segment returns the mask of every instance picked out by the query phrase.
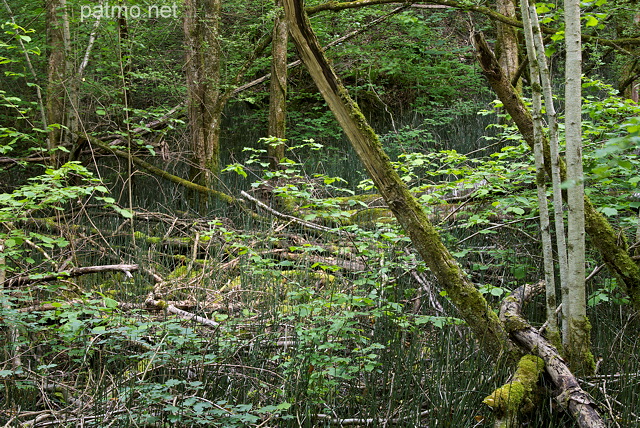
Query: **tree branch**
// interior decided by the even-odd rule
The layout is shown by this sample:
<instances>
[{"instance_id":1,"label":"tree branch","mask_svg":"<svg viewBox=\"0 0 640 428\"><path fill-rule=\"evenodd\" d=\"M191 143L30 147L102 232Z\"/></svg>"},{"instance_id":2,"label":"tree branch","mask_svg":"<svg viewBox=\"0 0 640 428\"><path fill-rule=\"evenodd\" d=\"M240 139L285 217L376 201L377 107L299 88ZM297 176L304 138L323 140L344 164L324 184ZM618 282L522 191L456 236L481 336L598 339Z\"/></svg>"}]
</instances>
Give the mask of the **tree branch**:
<instances>
[{"instance_id":1,"label":"tree branch","mask_svg":"<svg viewBox=\"0 0 640 428\"><path fill-rule=\"evenodd\" d=\"M138 270L138 264L120 264L118 265L110 265L94 266L74 268L67 270L55 273L38 276L21 276L7 279L4 283L4 287L13 287L42 282L46 282L89 274L102 272L115 271L125 272L130 275L130 272Z\"/></svg>"}]
</instances>

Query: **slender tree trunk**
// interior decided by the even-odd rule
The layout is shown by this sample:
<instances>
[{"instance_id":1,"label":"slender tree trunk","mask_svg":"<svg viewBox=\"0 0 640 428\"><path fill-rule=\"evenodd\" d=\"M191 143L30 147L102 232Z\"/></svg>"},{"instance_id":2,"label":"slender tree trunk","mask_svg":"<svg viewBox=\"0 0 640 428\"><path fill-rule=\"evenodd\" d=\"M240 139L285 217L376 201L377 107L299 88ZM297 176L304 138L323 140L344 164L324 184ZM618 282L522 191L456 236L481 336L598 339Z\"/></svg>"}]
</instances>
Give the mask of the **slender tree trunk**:
<instances>
[{"instance_id":1,"label":"slender tree trunk","mask_svg":"<svg viewBox=\"0 0 640 428\"><path fill-rule=\"evenodd\" d=\"M186 62L186 72L188 105L187 110L193 159L190 181L209 187L213 186L219 169L219 150L220 126L222 111L220 100L221 93L220 88L221 79L220 62L221 53L220 34L220 22L221 0L185 0L184 29L187 55Z\"/></svg>"},{"instance_id":2,"label":"slender tree trunk","mask_svg":"<svg viewBox=\"0 0 640 428\"><path fill-rule=\"evenodd\" d=\"M439 235L416 200L398 175L384 151L378 138L336 75L326 58L311 28L301 0L283 0L284 9L291 34L301 57L321 93L352 144L357 154L386 202L410 238L413 244L447 293L449 297L487 352L497 357L506 354L513 359L515 351L510 342L503 325L482 295L456 262L442 242Z\"/></svg>"},{"instance_id":3,"label":"slender tree trunk","mask_svg":"<svg viewBox=\"0 0 640 428\"><path fill-rule=\"evenodd\" d=\"M590 326L586 314L585 277L585 231L584 190L583 179L581 117L582 112L581 93L581 41L580 0L564 0L566 58L565 73L565 123L567 174L569 186L567 190L568 218L567 246L569 263L567 280L568 286L566 295L563 295L563 309L567 307L567 326L563 336L564 349L572 369L579 374L590 373L595 369L593 359L590 353Z\"/></svg>"},{"instance_id":4,"label":"slender tree trunk","mask_svg":"<svg viewBox=\"0 0 640 428\"><path fill-rule=\"evenodd\" d=\"M283 139L286 137L286 103L287 81L287 52L288 34L287 23L282 10L282 0L276 0L276 6L278 10L275 20L273 33L272 50L272 59L270 89L269 120L268 136ZM284 156L285 148L285 144L269 144L268 149L269 164L272 170L279 168L279 162Z\"/></svg>"},{"instance_id":5,"label":"slender tree trunk","mask_svg":"<svg viewBox=\"0 0 640 428\"><path fill-rule=\"evenodd\" d=\"M538 63L547 116L549 137L548 141L550 161L550 174L553 192L554 220L556 235L556 240L559 265L559 275L562 294L566 296L568 284L568 259L564 218L564 201L563 203L561 160L557 117L554 104L551 81L551 75L547 64L544 44L535 5L530 5L527 16L531 22L536 59ZM563 328L566 328L566 317L568 308L563 305Z\"/></svg>"},{"instance_id":6,"label":"slender tree trunk","mask_svg":"<svg viewBox=\"0 0 640 428\"><path fill-rule=\"evenodd\" d=\"M534 154L535 158L537 191L543 254L546 298L547 324L548 337L554 342L558 342L558 331L556 317L556 309L557 303L555 285L554 262L547 194L547 185L546 181L543 148L542 100L541 71L544 67L545 57L539 57L535 47L533 19L529 17L529 0L521 0L521 6L525 39L529 64L533 103L534 139ZM562 203L561 194L559 203Z\"/></svg>"},{"instance_id":7,"label":"slender tree trunk","mask_svg":"<svg viewBox=\"0 0 640 428\"><path fill-rule=\"evenodd\" d=\"M47 73L48 77L46 109L47 122L51 130L48 135L47 147L52 153L52 163L57 167L59 163L58 155L53 151L65 142L67 135L62 128L67 125L65 116L66 108L66 80L69 75L69 65L67 60L70 43L69 23L66 8L66 0L47 0L46 4L47 14L47 43L49 48L48 55L48 68Z\"/></svg>"}]
</instances>

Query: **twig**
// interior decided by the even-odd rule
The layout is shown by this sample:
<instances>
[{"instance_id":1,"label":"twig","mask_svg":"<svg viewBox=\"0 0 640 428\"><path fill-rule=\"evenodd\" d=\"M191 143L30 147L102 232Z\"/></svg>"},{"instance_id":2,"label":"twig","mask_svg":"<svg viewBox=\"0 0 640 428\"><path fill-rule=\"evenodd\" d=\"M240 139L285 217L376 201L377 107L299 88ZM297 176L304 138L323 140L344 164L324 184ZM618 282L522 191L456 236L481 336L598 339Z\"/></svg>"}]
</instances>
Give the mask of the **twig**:
<instances>
[{"instance_id":1,"label":"twig","mask_svg":"<svg viewBox=\"0 0 640 428\"><path fill-rule=\"evenodd\" d=\"M306 221L280 212L268 206L250 195L243 190L240 195L252 202L257 206L272 215L283 220L288 221L307 228L324 232L355 237L353 233L338 229L331 228Z\"/></svg>"},{"instance_id":2,"label":"twig","mask_svg":"<svg viewBox=\"0 0 640 428\"><path fill-rule=\"evenodd\" d=\"M217 328L220 324L217 322L194 314L183 310L179 309L173 305L161 300L148 299L145 303L149 306L157 307L157 308L166 310L167 312L172 313L186 320L192 320L209 327L213 328Z\"/></svg>"}]
</instances>

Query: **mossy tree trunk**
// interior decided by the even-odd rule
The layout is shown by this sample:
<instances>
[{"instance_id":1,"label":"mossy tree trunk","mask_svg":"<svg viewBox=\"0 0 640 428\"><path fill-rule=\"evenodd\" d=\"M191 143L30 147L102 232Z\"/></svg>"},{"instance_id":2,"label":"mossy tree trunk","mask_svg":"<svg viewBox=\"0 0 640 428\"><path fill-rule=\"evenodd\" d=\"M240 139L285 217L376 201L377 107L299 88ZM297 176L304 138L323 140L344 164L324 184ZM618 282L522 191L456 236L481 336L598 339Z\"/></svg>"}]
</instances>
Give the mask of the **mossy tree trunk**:
<instances>
[{"instance_id":1,"label":"mossy tree trunk","mask_svg":"<svg viewBox=\"0 0 640 428\"><path fill-rule=\"evenodd\" d=\"M268 136L280 139L286 138L286 104L287 82L287 54L288 32L287 23L284 17L281 0L276 0L277 13L274 24L272 47L272 60L271 69L270 92ZM269 144L267 149L270 167L273 170L278 169L281 159L284 158L285 144Z\"/></svg>"},{"instance_id":2,"label":"mossy tree trunk","mask_svg":"<svg viewBox=\"0 0 640 428\"><path fill-rule=\"evenodd\" d=\"M369 125L356 104L350 97L325 57L310 25L301 0L284 0L283 4L291 35L302 59L323 96L354 148L384 199L410 238L415 247L470 327L485 350L496 357L505 354L514 357L514 348L509 340L503 325L482 295L459 266L442 242L438 233L428 219L418 202L411 194L394 169L377 136Z\"/></svg>"},{"instance_id":3,"label":"mossy tree trunk","mask_svg":"<svg viewBox=\"0 0 640 428\"><path fill-rule=\"evenodd\" d=\"M47 0L46 5L47 42L48 50L46 117L46 121L50 128L47 140L47 147L51 152L53 166L57 166L60 162L55 149L64 143L69 136L64 131L66 124L66 92L65 85L70 73L68 58L70 46L70 40L69 23L66 8L66 0Z\"/></svg>"},{"instance_id":4,"label":"mossy tree trunk","mask_svg":"<svg viewBox=\"0 0 640 428\"><path fill-rule=\"evenodd\" d=\"M591 374L595 369L590 349L590 326L586 313L585 271L584 184L582 153L582 110L581 93L582 55L580 11L580 0L564 0L566 62L565 63L565 132L566 144L567 180L570 184L567 190L568 218L567 238L568 272L567 280L568 284L566 295L563 295L563 315L567 318L563 336L564 351L574 372L581 374Z\"/></svg>"},{"instance_id":5,"label":"mossy tree trunk","mask_svg":"<svg viewBox=\"0 0 640 428\"><path fill-rule=\"evenodd\" d=\"M546 70L546 59L538 56L534 35L537 22L536 15L530 16L530 6L528 0L520 0L524 27L524 31L530 74L534 128L534 150L538 206L540 214L540 226L544 265L544 272L546 297L547 331L552 338L557 340L559 336L556 311L557 306L555 272L550 216L548 207L547 188L547 182L545 174L545 165L543 153L543 137L544 139L542 112L542 90L543 70ZM558 242L558 256L566 258L565 247ZM546 99L547 112L553 111L553 100ZM556 213L562 213L562 197L559 193L560 209L555 209ZM564 232L556 231L556 237L564 237ZM552 126L550 121L550 135L552 132ZM558 173L558 186L560 186ZM531 13L535 14L535 8ZM554 179L554 190L556 184Z\"/></svg>"},{"instance_id":6,"label":"mossy tree trunk","mask_svg":"<svg viewBox=\"0 0 640 428\"><path fill-rule=\"evenodd\" d=\"M187 110L193 159L190 180L208 188L214 185L219 168L219 154L220 126L223 104L221 100L221 72L220 61L221 57L220 28L221 0L185 0L184 27L186 50Z\"/></svg>"},{"instance_id":7,"label":"mossy tree trunk","mask_svg":"<svg viewBox=\"0 0 640 428\"><path fill-rule=\"evenodd\" d=\"M495 22L497 33L496 48L498 61L502 68L506 73L509 79L512 80L516 74L519 67L518 46L517 34L515 28L511 25L498 21ZM497 12L509 18L516 19L516 0L496 0L495 7ZM519 93L521 90L521 84L517 84L516 89Z\"/></svg>"},{"instance_id":8,"label":"mossy tree trunk","mask_svg":"<svg viewBox=\"0 0 640 428\"><path fill-rule=\"evenodd\" d=\"M584 198L585 228L587 234L590 238L590 242L599 252L608 268L617 279L635 308L640 309L640 267L632 258L624 242L620 243L617 233L603 215L596 210L586 194ZM502 71L493 53L484 39L482 33L475 33L474 38L478 59L483 73L515 123L526 142L533 148L534 143L533 130L533 120L530 112L520 97ZM551 156L549 142L545 138L543 151L544 155L546 172L550 176ZM566 178L566 166L560 159L559 163L562 179Z\"/></svg>"}]
</instances>

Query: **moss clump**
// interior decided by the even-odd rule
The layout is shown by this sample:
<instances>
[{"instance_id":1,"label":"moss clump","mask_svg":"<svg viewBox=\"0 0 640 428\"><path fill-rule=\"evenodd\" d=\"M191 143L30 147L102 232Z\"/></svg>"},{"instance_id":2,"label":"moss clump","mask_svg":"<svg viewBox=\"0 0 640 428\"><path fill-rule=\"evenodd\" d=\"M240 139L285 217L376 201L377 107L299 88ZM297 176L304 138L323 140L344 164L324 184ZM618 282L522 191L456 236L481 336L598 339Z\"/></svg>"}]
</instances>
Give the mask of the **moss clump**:
<instances>
[{"instance_id":1,"label":"moss clump","mask_svg":"<svg viewBox=\"0 0 640 428\"><path fill-rule=\"evenodd\" d=\"M571 369L574 373L581 376L594 374L596 366L594 357L590 350L590 334L592 327L589 318L585 317L581 319L575 319L571 321L570 330L573 335L569 345L564 348L565 353Z\"/></svg>"},{"instance_id":2,"label":"moss clump","mask_svg":"<svg viewBox=\"0 0 640 428\"><path fill-rule=\"evenodd\" d=\"M180 266L173 270L167 277L168 280L172 279L189 278L194 278L198 276L202 273L200 269L192 269L190 270L188 266Z\"/></svg>"},{"instance_id":3,"label":"moss clump","mask_svg":"<svg viewBox=\"0 0 640 428\"><path fill-rule=\"evenodd\" d=\"M516 412L518 411L524 399L525 392L525 388L522 382L514 381L497 389L490 395L483 400L483 403L487 405L497 412L505 414Z\"/></svg>"},{"instance_id":4,"label":"moss clump","mask_svg":"<svg viewBox=\"0 0 640 428\"><path fill-rule=\"evenodd\" d=\"M517 420L520 414L530 412L534 407L534 399L537 394L534 394L539 376L544 366L543 360L537 356L529 355L525 355L520 360L512 381L505 385L497 389L483 400L484 403L491 407L498 417L506 420L513 421Z\"/></svg>"}]
</instances>

